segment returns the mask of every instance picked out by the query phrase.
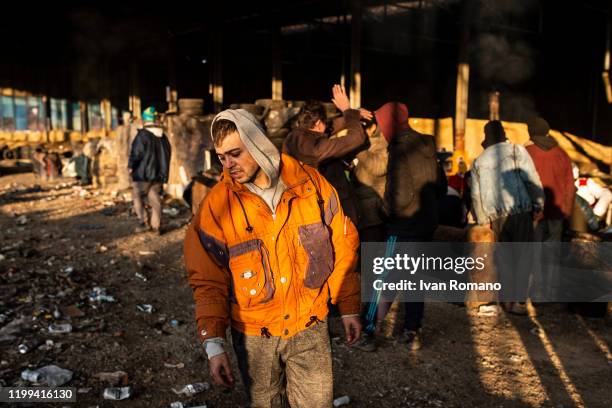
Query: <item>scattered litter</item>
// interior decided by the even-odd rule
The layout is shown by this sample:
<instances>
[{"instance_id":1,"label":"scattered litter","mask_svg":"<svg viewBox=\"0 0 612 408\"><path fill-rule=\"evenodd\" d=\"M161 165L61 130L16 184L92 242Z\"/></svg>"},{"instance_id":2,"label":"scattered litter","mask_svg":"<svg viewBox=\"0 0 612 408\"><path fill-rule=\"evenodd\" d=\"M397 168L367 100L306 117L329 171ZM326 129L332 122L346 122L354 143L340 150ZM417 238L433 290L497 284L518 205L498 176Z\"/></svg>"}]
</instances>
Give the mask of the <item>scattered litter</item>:
<instances>
[{"instance_id":1,"label":"scattered litter","mask_svg":"<svg viewBox=\"0 0 612 408\"><path fill-rule=\"evenodd\" d=\"M45 344L40 346L39 349L39 350L48 351L53 349L54 348L61 348L61 343L57 343L57 345L55 344L53 340L48 339L48 340L45 341Z\"/></svg>"},{"instance_id":2,"label":"scattered litter","mask_svg":"<svg viewBox=\"0 0 612 408\"><path fill-rule=\"evenodd\" d=\"M496 316L498 315L500 311L498 306L494 304L492 305L481 305L478 309L478 316L486 316L484 317Z\"/></svg>"},{"instance_id":3,"label":"scattered litter","mask_svg":"<svg viewBox=\"0 0 612 408\"><path fill-rule=\"evenodd\" d=\"M514 354L510 356L510 361L515 362L520 362L522 361L522 357L518 355Z\"/></svg>"},{"instance_id":4,"label":"scattered litter","mask_svg":"<svg viewBox=\"0 0 612 408\"><path fill-rule=\"evenodd\" d=\"M104 253L108 251L108 247L104 246L106 245L99 244L96 248L96 251L99 253Z\"/></svg>"},{"instance_id":5,"label":"scattered litter","mask_svg":"<svg viewBox=\"0 0 612 408\"><path fill-rule=\"evenodd\" d=\"M171 319L169 322L170 325L175 328L181 325L182 323L182 322L176 319Z\"/></svg>"},{"instance_id":6,"label":"scattered litter","mask_svg":"<svg viewBox=\"0 0 612 408\"><path fill-rule=\"evenodd\" d=\"M182 389L178 390L172 387L172 391L176 394L179 395L192 396L210 389L210 384L207 382L201 382L197 383L185 385Z\"/></svg>"},{"instance_id":7,"label":"scattered litter","mask_svg":"<svg viewBox=\"0 0 612 408\"><path fill-rule=\"evenodd\" d=\"M148 280L146 276L143 274L139 272L136 272L134 276L139 279L140 279L145 282Z\"/></svg>"},{"instance_id":8,"label":"scattered litter","mask_svg":"<svg viewBox=\"0 0 612 408\"><path fill-rule=\"evenodd\" d=\"M149 314L153 313L154 309L155 310L153 306L150 304L138 304L136 307L138 311Z\"/></svg>"},{"instance_id":9,"label":"scattered litter","mask_svg":"<svg viewBox=\"0 0 612 408\"><path fill-rule=\"evenodd\" d=\"M70 276L74 271L76 269L72 266L70 266L63 268L61 271L62 274L66 276Z\"/></svg>"},{"instance_id":10,"label":"scattered litter","mask_svg":"<svg viewBox=\"0 0 612 408\"><path fill-rule=\"evenodd\" d=\"M41 376L40 372L37 370L33 370L27 369L21 372L21 378L25 381L36 383L38 382Z\"/></svg>"},{"instance_id":11,"label":"scattered litter","mask_svg":"<svg viewBox=\"0 0 612 408\"><path fill-rule=\"evenodd\" d=\"M153 255L156 253L153 251L139 251L139 255L144 256L148 256Z\"/></svg>"},{"instance_id":12,"label":"scattered litter","mask_svg":"<svg viewBox=\"0 0 612 408\"><path fill-rule=\"evenodd\" d=\"M5 255L1 254L0 255L0 261L4 261L6 259Z\"/></svg>"},{"instance_id":13,"label":"scattered litter","mask_svg":"<svg viewBox=\"0 0 612 408\"><path fill-rule=\"evenodd\" d=\"M349 404L350 400L349 396L345 396L347 395L340 397L333 400L333 405L334 407L338 407Z\"/></svg>"},{"instance_id":14,"label":"scattered litter","mask_svg":"<svg viewBox=\"0 0 612 408\"><path fill-rule=\"evenodd\" d=\"M30 220L26 215L22 215L18 217L17 216L16 223L17 225L22 226L27 224Z\"/></svg>"},{"instance_id":15,"label":"scattered litter","mask_svg":"<svg viewBox=\"0 0 612 408\"><path fill-rule=\"evenodd\" d=\"M41 341L37 339L30 339L32 340L25 341L20 344L19 343L18 350L20 354L26 354L31 351L37 348L41 343Z\"/></svg>"},{"instance_id":16,"label":"scattered litter","mask_svg":"<svg viewBox=\"0 0 612 408\"><path fill-rule=\"evenodd\" d=\"M72 380L73 372L69 370L61 368L55 365L49 365L36 370L25 370L21 375L24 380L48 385L52 387L58 387L63 385Z\"/></svg>"},{"instance_id":17,"label":"scattered litter","mask_svg":"<svg viewBox=\"0 0 612 408\"><path fill-rule=\"evenodd\" d=\"M127 387L113 387L104 389L103 398L107 400L122 400L130 398L133 394L133 387L129 386Z\"/></svg>"},{"instance_id":18,"label":"scattered litter","mask_svg":"<svg viewBox=\"0 0 612 408\"><path fill-rule=\"evenodd\" d=\"M107 302L111 303L116 302L116 299L112 296L106 294L106 289L102 287L94 287L90 293L89 296L89 300L92 302Z\"/></svg>"},{"instance_id":19,"label":"scattered litter","mask_svg":"<svg viewBox=\"0 0 612 408\"><path fill-rule=\"evenodd\" d=\"M73 328L71 324L67 323L65 324L53 324L49 325L48 329L49 333L55 333L53 334L64 333L68 333L72 332Z\"/></svg>"},{"instance_id":20,"label":"scattered litter","mask_svg":"<svg viewBox=\"0 0 612 408\"><path fill-rule=\"evenodd\" d=\"M185 367L184 363L180 362L182 363L174 364L168 363L164 363L164 367L169 368L174 368L181 369Z\"/></svg>"}]
</instances>

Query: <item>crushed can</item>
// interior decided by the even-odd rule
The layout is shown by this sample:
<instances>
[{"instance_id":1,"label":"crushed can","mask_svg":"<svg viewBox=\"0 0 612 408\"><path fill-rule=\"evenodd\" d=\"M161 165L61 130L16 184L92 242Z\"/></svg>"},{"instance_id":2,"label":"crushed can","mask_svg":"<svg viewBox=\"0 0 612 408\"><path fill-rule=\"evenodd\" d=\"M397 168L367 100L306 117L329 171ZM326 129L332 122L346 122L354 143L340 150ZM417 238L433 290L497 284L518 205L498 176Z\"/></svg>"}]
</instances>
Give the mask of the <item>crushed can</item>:
<instances>
[{"instance_id":1,"label":"crushed can","mask_svg":"<svg viewBox=\"0 0 612 408\"><path fill-rule=\"evenodd\" d=\"M29 382L38 383L41 378L41 373L37 370L33 370L27 369L23 371L22 370L21 377L22 379Z\"/></svg>"},{"instance_id":2,"label":"crushed can","mask_svg":"<svg viewBox=\"0 0 612 408\"><path fill-rule=\"evenodd\" d=\"M154 307L150 304L138 304L136 307L138 311L149 314L153 313L154 309Z\"/></svg>"},{"instance_id":3,"label":"crushed can","mask_svg":"<svg viewBox=\"0 0 612 408\"><path fill-rule=\"evenodd\" d=\"M122 400L130 398L133 394L133 387L127 386L129 387L113 387L105 388L103 394L103 398L107 400Z\"/></svg>"},{"instance_id":4,"label":"crushed can","mask_svg":"<svg viewBox=\"0 0 612 408\"><path fill-rule=\"evenodd\" d=\"M73 328L71 324L67 323L65 324L49 324L48 329L49 333L68 333L72 332Z\"/></svg>"}]
</instances>

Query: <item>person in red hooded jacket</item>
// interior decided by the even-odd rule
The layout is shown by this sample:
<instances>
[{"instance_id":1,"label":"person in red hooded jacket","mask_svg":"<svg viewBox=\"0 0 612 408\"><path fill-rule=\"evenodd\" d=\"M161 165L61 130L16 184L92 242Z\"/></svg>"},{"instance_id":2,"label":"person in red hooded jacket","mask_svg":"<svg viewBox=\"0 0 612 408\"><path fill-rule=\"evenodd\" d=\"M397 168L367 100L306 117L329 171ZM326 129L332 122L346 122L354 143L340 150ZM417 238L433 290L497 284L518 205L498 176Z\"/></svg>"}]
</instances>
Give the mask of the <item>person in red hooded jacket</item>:
<instances>
[{"instance_id":1,"label":"person in red hooded jacket","mask_svg":"<svg viewBox=\"0 0 612 408\"><path fill-rule=\"evenodd\" d=\"M543 213L543 217L539 222L535 231L535 240L541 242L560 242L562 238L564 219L569 219L574 205L575 191L574 180L570 158L567 154L549 134L550 127L547 121L538 117L529 121L528 126L530 141L526 146L527 151L532 159L543 186L545 195L545 201Z\"/></svg>"}]
</instances>

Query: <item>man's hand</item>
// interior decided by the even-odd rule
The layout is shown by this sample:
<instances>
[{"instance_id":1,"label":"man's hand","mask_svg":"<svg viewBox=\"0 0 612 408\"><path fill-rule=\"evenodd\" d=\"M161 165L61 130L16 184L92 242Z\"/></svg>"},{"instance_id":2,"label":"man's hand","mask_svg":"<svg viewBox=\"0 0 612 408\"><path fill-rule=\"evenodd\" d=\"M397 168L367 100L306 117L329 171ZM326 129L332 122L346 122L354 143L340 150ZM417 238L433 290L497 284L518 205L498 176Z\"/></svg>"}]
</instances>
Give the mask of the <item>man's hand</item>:
<instances>
[{"instance_id":1,"label":"man's hand","mask_svg":"<svg viewBox=\"0 0 612 408\"><path fill-rule=\"evenodd\" d=\"M231 365L228 356L227 352L223 353L213 357L209 360L210 372L212 378L215 384L228 388L233 386L234 380L231 369Z\"/></svg>"},{"instance_id":2,"label":"man's hand","mask_svg":"<svg viewBox=\"0 0 612 408\"><path fill-rule=\"evenodd\" d=\"M349 316L345 317L342 317L342 321L345 331L347 344L350 345L357 341L360 337L361 332L362 328L360 320L358 316Z\"/></svg>"},{"instance_id":3,"label":"man's hand","mask_svg":"<svg viewBox=\"0 0 612 408\"><path fill-rule=\"evenodd\" d=\"M370 121L373 117L373 113L370 111L364 108L361 108L359 109L361 118L366 119L364 120Z\"/></svg>"},{"instance_id":4,"label":"man's hand","mask_svg":"<svg viewBox=\"0 0 612 408\"><path fill-rule=\"evenodd\" d=\"M350 102L347 96L344 88L337 84L332 87L332 101L337 108L342 112L346 111L346 110L350 109Z\"/></svg>"}]
</instances>

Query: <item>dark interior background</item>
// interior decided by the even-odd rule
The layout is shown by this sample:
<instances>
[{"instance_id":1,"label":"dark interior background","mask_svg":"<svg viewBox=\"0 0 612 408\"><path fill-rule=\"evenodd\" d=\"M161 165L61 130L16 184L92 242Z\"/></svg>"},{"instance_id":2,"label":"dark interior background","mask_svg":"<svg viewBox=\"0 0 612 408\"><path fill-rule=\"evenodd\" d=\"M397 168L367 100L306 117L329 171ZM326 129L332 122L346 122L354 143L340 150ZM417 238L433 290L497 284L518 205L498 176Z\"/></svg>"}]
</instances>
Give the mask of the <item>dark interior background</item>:
<instances>
[{"instance_id":1,"label":"dark interior background","mask_svg":"<svg viewBox=\"0 0 612 408\"><path fill-rule=\"evenodd\" d=\"M53 2L3 5L2 44L0 51L0 86L75 100L110 99L114 106L127 111L132 69L136 74L143 107L152 104L165 109L165 88L174 69L179 97L205 98L207 111L212 108L209 86L215 46L221 52L225 105L271 97L272 41L274 33L281 29L281 52L284 100L329 99L331 84L338 82L343 71L348 75L350 63L350 1L313 0L309 1L223 2L202 2L196 5L173 4L155 5L72 2L64 5ZM503 120L522 121L537 113L548 119L552 126L609 145L612 139L612 106L606 102L601 76L611 15L611 2L594 0L563 2L548 0L472 0L470 9L467 57L470 64L469 118L487 118L489 91L501 91L501 115ZM373 109L390 100L406 101L413 115L424 117L448 117L454 114L456 72L460 49L463 1L452 0L392 1L364 1L362 45L362 106Z\"/></svg>"}]
</instances>

